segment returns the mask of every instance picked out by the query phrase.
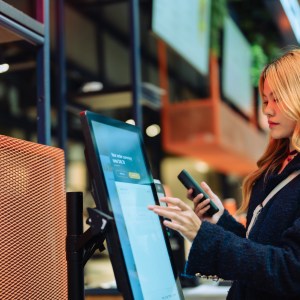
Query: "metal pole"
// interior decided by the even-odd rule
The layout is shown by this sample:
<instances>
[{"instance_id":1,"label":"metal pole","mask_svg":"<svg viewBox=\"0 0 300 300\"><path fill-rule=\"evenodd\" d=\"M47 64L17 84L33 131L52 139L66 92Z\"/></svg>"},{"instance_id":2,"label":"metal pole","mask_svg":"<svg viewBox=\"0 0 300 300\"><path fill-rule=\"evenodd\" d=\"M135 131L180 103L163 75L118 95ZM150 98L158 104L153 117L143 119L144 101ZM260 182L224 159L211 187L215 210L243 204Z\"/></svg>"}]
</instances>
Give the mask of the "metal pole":
<instances>
[{"instance_id":1,"label":"metal pole","mask_svg":"<svg viewBox=\"0 0 300 300\"><path fill-rule=\"evenodd\" d=\"M37 20L44 24L44 41L43 45L39 47L37 55L37 98L38 96L37 105L38 143L49 145L51 144L51 129L50 106L50 36L49 13L49 0L42 1L36 1L37 11Z\"/></svg>"},{"instance_id":2,"label":"metal pole","mask_svg":"<svg viewBox=\"0 0 300 300\"><path fill-rule=\"evenodd\" d=\"M66 152L67 129L66 110L66 78L65 55L65 46L64 39L65 35L64 16L64 0L57 0L56 3L56 54L57 65L56 69L57 97L57 101L58 123L57 127L58 141L58 146Z\"/></svg>"},{"instance_id":3,"label":"metal pole","mask_svg":"<svg viewBox=\"0 0 300 300\"><path fill-rule=\"evenodd\" d=\"M132 89L133 111L136 124L138 126L142 129L143 122L142 115L142 110L140 102L142 96L141 85L142 84L141 79L141 64L140 60L141 60L140 48L139 13L139 0L130 0L130 19L131 53L131 69Z\"/></svg>"},{"instance_id":4,"label":"metal pole","mask_svg":"<svg viewBox=\"0 0 300 300\"><path fill-rule=\"evenodd\" d=\"M83 249L76 250L76 246L79 239L83 233L83 193L79 192L67 192L67 233L66 248L68 276L68 300L84 300L84 277L83 254L84 254Z\"/></svg>"}]
</instances>

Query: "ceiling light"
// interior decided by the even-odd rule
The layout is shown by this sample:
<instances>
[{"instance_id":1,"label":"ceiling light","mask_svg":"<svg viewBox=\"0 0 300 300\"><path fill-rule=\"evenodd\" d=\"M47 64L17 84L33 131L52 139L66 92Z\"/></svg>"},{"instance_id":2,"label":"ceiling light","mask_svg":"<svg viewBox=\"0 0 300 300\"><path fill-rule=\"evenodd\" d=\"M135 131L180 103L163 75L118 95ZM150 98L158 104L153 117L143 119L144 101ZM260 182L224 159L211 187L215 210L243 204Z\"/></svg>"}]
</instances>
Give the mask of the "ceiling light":
<instances>
[{"instance_id":1,"label":"ceiling light","mask_svg":"<svg viewBox=\"0 0 300 300\"><path fill-rule=\"evenodd\" d=\"M9 69L9 65L5 63L6 64L0 64L0 73L3 73L8 71Z\"/></svg>"},{"instance_id":2,"label":"ceiling light","mask_svg":"<svg viewBox=\"0 0 300 300\"><path fill-rule=\"evenodd\" d=\"M93 81L92 82L88 82L83 85L81 89L82 91L82 92L86 93L91 92L95 92L99 91L103 89L103 84L101 82Z\"/></svg>"},{"instance_id":3,"label":"ceiling light","mask_svg":"<svg viewBox=\"0 0 300 300\"><path fill-rule=\"evenodd\" d=\"M132 119L130 119L125 122L132 125L135 125L135 121Z\"/></svg>"},{"instance_id":4,"label":"ceiling light","mask_svg":"<svg viewBox=\"0 0 300 300\"><path fill-rule=\"evenodd\" d=\"M160 126L156 124L153 124L151 125L146 128L146 133L149 137L153 137L157 136L160 132L161 131Z\"/></svg>"}]
</instances>

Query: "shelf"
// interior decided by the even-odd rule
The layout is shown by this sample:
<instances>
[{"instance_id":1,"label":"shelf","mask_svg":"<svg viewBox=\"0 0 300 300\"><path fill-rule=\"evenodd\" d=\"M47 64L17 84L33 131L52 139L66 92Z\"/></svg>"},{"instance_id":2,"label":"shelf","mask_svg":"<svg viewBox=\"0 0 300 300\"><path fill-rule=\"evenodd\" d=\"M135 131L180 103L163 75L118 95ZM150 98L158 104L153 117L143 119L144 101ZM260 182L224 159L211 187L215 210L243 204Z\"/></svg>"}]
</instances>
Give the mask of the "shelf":
<instances>
[{"instance_id":1,"label":"shelf","mask_svg":"<svg viewBox=\"0 0 300 300\"><path fill-rule=\"evenodd\" d=\"M192 157L204 161L217 171L224 173L244 176L256 169L256 163L262 153L267 145L268 140L267 135L263 132L259 131L255 123L245 119L226 104L221 98L219 68L218 60L216 56L211 53L209 78L210 82L210 96L205 99L197 99L183 100L177 103L171 103L167 93L162 98L162 140L163 148L167 153L188 157ZM168 92L168 78L166 48L163 42L158 43L160 74L160 87Z\"/></svg>"},{"instance_id":2,"label":"shelf","mask_svg":"<svg viewBox=\"0 0 300 300\"><path fill-rule=\"evenodd\" d=\"M0 43L4 43L9 42L21 40L27 40L36 44L43 44L44 29L44 25L36 20L25 14L14 7L0 0Z\"/></svg>"},{"instance_id":3,"label":"shelf","mask_svg":"<svg viewBox=\"0 0 300 300\"><path fill-rule=\"evenodd\" d=\"M256 168L256 162L267 145L267 136L228 107L226 103L220 102L217 108L208 101L195 100L170 105L166 109L165 116L163 120L163 146L165 150L170 153L200 159L206 162L215 169L221 172L241 175L245 175L252 171Z\"/></svg>"}]
</instances>

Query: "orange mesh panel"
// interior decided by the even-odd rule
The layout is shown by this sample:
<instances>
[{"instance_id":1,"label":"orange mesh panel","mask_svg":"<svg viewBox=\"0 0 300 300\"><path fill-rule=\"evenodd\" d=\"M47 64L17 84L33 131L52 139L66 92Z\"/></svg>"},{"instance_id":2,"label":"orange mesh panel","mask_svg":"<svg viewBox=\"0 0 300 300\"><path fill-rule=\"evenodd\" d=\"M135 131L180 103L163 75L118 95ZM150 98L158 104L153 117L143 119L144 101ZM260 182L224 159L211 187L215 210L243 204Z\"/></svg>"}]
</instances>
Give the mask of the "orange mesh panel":
<instances>
[{"instance_id":1,"label":"orange mesh panel","mask_svg":"<svg viewBox=\"0 0 300 300\"><path fill-rule=\"evenodd\" d=\"M51 299L67 299L67 267L65 255L66 220L66 211L64 165L64 155L61 149L12 138L0 135L0 299L7 299L11 300L20 299L40 300Z\"/></svg>"}]
</instances>

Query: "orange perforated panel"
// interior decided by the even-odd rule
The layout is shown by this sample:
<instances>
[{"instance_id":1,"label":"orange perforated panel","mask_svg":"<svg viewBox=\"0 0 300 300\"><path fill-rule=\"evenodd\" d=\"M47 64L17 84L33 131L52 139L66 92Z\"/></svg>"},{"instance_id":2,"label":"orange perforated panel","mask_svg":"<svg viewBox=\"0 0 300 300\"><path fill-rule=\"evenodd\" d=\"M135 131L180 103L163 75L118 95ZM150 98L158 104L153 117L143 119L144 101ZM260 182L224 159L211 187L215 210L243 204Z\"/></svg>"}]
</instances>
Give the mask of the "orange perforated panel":
<instances>
[{"instance_id":1,"label":"orange perforated panel","mask_svg":"<svg viewBox=\"0 0 300 300\"><path fill-rule=\"evenodd\" d=\"M64 155L61 149L29 142L0 135L0 299L19 300L19 299L56 300L67 299L67 267L65 253L66 223L66 212L64 162Z\"/></svg>"}]
</instances>

